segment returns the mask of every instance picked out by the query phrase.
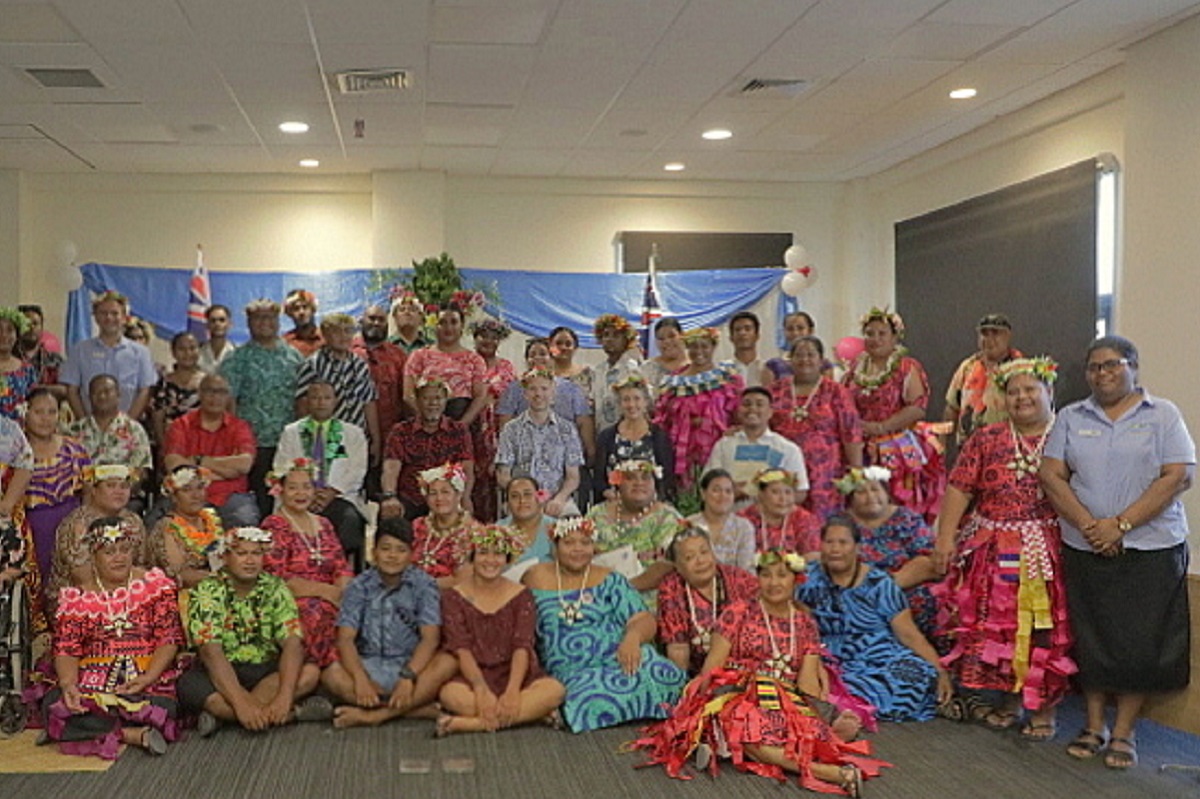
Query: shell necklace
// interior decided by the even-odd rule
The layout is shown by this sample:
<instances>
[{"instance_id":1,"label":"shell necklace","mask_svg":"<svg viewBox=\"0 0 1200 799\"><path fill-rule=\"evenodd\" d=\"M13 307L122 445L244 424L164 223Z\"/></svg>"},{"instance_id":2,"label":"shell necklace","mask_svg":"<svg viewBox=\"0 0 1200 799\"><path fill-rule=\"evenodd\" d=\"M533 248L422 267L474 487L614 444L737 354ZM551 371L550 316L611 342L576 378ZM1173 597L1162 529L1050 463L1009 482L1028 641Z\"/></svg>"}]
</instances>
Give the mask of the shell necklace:
<instances>
[{"instance_id":1,"label":"shell necklace","mask_svg":"<svg viewBox=\"0 0 1200 799\"><path fill-rule=\"evenodd\" d=\"M870 357L866 352L859 356L859 360L852 372L852 381L859 386L864 394L870 394L888 381L902 358L907 354L907 350L901 346L897 346L889 356L882 368L877 372L869 371L873 365Z\"/></svg>"},{"instance_id":2,"label":"shell necklace","mask_svg":"<svg viewBox=\"0 0 1200 799\"><path fill-rule=\"evenodd\" d=\"M775 637L771 618L768 614L761 597L759 603L766 628L772 655L766 662L765 667L769 676L782 681L792 664L791 650L794 649L796 608L789 603L789 631L787 641L787 653L781 650Z\"/></svg>"},{"instance_id":3,"label":"shell necklace","mask_svg":"<svg viewBox=\"0 0 1200 799\"><path fill-rule=\"evenodd\" d=\"M810 406L821 387L821 384L825 378L823 376L819 376L817 381L813 386L802 406L797 404L797 400L796 389L794 380L788 383L793 407L791 413L792 419L798 422L803 421L809 417L809 410Z\"/></svg>"},{"instance_id":4,"label":"shell necklace","mask_svg":"<svg viewBox=\"0 0 1200 799\"><path fill-rule=\"evenodd\" d=\"M568 625L572 625L583 618L583 605L591 604L593 600L591 592L586 589L590 572L591 561L586 566L580 588L578 598L570 601L563 599L563 591L561 567L556 560L555 564L558 595L557 600L560 606L559 616Z\"/></svg>"},{"instance_id":5,"label":"shell necklace","mask_svg":"<svg viewBox=\"0 0 1200 799\"><path fill-rule=\"evenodd\" d=\"M770 545L770 532L768 527L765 513L760 513L761 523L759 527L759 531L758 552L764 552L772 548ZM784 515L780 533L778 549L788 549L789 529L792 513L790 512Z\"/></svg>"},{"instance_id":6,"label":"shell necklace","mask_svg":"<svg viewBox=\"0 0 1200 799\"><path fill-rule=\"evenodd\" d=\"M312 520L311 515L304 517L295 516L289 509L283 508L283 514L289 519L292 527L309 553L309 561L314 564L320 564L325 560L320 547L320 536L319 529L315 529L311 534L306 528L310 526L316 528L315 524L309 524ZM300 522L303 517L303 524Z\"/></svg>"},{"instance_id":7,"label":"shell necklace","mask_svg":"<svg viewBox=\"0 0 1200 799\"><path fill-rule=\"evenodd\" d=\"M693 591L690 585L684 580L684 584L688 605L689 615L696 634L690 639L690 645L706 653L710 650L712 630L701 623L697 616L693 596ZM714 573L711 590L712 596L711 602L713 619L716 619L719 601L717 573Z\"/></svg>"},{"instance_id":8,"label":"shell necklace","mask_svg":"<svg viewBox=\"0 0 1200 799\"><path fill-rule=\"evenodd\" d=\"M1007 468L1014 471L1017 481L1027 475L1035 475L1040 468L1043 450L1048 436L1053 426L1055 417L1053 413L1033 448L1027 449L1023 437L1018 431L1013 421L1009 419L1009 426L1014 445L1014 458L1007 463Z\"/></svg>"},{"instance_id":9,"label":"shell necklace","mask_svg":"<svg viewBox=\"0 0 1200 799\"><path fill-rule=\"evenodd\" d=\"M123 587L118 584L111 593L105 587L97 571L93 565L93 576L103 598L105 608L108 619L102 629L118 638L122 637L127 631L133 629L134 625L129 619L131 595L132 568ZM122 588L126 589L122 607L114 610L115 593Z\"/></svg>"},{"instance_id":10,"label":"shell necklace","mask_svg":"<svg viewBox=\"0 0 1200 799\"><path fill-rule=\"evenodd\" d=\"M432 514L427 517L428 534L425 539L422 553L417 564L425 568L435 566L438 562L437 555L451 538L456 529L461 525L463 514L460 510L453 525L443 528L438 526Z\"/></svg>"}]
</instances>

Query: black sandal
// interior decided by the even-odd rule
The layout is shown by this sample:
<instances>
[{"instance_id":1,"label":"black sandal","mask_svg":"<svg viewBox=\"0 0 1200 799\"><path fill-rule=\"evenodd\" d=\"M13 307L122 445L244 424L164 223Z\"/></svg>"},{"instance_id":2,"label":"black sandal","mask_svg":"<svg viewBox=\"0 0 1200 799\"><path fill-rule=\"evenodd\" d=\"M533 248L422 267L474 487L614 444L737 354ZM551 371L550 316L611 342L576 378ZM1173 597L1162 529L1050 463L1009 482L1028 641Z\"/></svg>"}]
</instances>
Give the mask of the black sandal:
<instances>
[{"instance_id":1,"label":"black sandal","mask_svg":"<svg viewBox=\"0 0 1200 799\"><path fill-rule=\"evenodd\" d=\"M1135 738L1114 737L1110 739L1108 747L1104 755L1104 765L1110 769L1123 771L1135 767L1138 763L1138 756ZM1118 744L1125 748L1117 749L1113 747Z\"/></svg>"},{"instance_id":2,"label":"black sandal","mask_svg":"<svg viewBox=\"0 0 1200 799\"><path fill-rule=\"evenodd\" d=\"M1100 753L1108 744L1110 735L1108 728L1098 731L1094 731L1085 727L1080 732L1067 746L1066 751L1069 756L1081 760L1091 759Z\"/></svg>"},{"instance_id":3,"label":"black sandal","mask_svg":"<svg viewBox=\"0 0 1200 799\"><path fill-rule=\"evenodd\" d=\"M860 768L853 764L847 764L839 767L840 787L853 799L859 799L863 794L863 776Z\"/></svg>"}]
</instances>

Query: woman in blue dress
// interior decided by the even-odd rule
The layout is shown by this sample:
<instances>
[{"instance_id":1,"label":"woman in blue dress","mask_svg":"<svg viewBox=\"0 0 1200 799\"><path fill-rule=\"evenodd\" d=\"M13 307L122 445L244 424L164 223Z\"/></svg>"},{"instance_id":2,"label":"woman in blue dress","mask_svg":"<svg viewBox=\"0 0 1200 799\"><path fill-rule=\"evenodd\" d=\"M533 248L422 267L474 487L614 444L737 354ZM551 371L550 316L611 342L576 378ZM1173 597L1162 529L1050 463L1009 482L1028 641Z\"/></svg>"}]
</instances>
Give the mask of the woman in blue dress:
<instances>
[{"instance_id":1,"label":"woman in blue dress","mask_svg":"<svg viewBox=\"0 0 1200 799\"><path fill-rule=\"evenodd\" d=\"M949 700L954 692L947 672L940 664L936 651L916 626L902 590L886 572L864 564L859 555L859 532L852 519L833 515L822 530L821 562L809 565L804 583L797 587L796 598L809 606L818 626L823 643L840 664L842 679L850 693L876 706L879 718L892 721L927 720L934 718L938 704Z\"/></svg>"},{"instance_id":2,"label":"woman in blue dress","mask_svg":"<svg viewBox=\"0 0 1200 799\"><path fill-rule=\"evenodd\" d=\"M652 647L657 625L638 593L623 576L591 563L595 551L593 523L579 517L560 519L551 530L553 561L532 566L523 577L523 582L531 588L537 608L538 655L547 671L567 688L561 717L572 732L583 732L641 719L666 717L666 707L676 702L686 681L686 674Z\"/></svg>"}]
</instances>

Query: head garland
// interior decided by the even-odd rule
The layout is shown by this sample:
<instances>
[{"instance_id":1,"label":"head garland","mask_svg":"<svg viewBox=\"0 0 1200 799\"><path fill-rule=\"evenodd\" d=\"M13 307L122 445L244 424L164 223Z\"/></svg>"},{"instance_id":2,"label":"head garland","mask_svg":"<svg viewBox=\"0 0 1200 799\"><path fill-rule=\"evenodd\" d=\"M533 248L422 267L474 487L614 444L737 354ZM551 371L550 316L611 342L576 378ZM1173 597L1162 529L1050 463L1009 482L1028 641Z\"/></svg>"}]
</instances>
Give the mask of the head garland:
<instances>
[{"instance_id":1,"label":"head garland","mask_svg":"<svg viewBox=\"0 0 1200 799\"><path fill-rule=\"evenodd\" d=\"M212 482L213 474L210 470L194 466L183 466L171 472L162 481L162 493L169 496L184 488L189 486L196 482L200 482L203 487L207 488Z\"/></svg>"},{"instance_id":2,"label":"head garland","mask_svg":"<svg viewBox=\"0 0 1200 799\"><path fill-rule=\"evenodd\" d=\"M116 543L126 538L132 537L135 533L133 526L118 517L105 517L93 521L89 526L83 537L83 541L89 550L93 551L102 547Z\"/></svg>"},{"instance_id":3,"label":"head garland","mask_svg":"<svg viewBox=\"0 0 1200 799\"><path fill-rule=\"evenodd\" d=\"M489 334L494 334L501 340L508 338L512 332L512 328L506 321L498 319L488 318L473 322L470 326L470 331L473 337L477 338L482 335Z\"/></svg>"},{"instance_id":4,"label":"head garland","mask_svg":"<svg viewBox=\"0 0 1200 799\"><path fill-rule=\"evenodd\" d=\"M279 303L272 299L266 298L259 298L252 301L245 306L244 311L247 316L258 314L270 314L276 316L280 315L280 307Z\"/></svg>"},{"instance_id":5,"label":"head garland","mask_svg":"<svg viewBox=\"0 0 1200 799\"><path fill-rule=\"evenodd\" d=\"M863 468L851 468L841 479L834 481L834 486L841 494L846 495L852 494L855 490L869 482L878 482L886 486L892 475L891 470L885 467L874 465Z\"/></svg>"},{"instance_id":6,"label":"head garland","mask_svg":"<svg viewBox=\"0 0 1200 799\"><path fill-rule=\"evenodd\" d=\"M18 335L22 335L28 331L31 325L30 321L26 315L18 309L10 307L0 307L0 320L6 320L10 322Z\"/></svg>"},{"instance_id":7,"label":"head garland","mask_svg":"<svg viewBox=\"0 0 1200 799\"><path fill-rule=\"evenodd\" d=\"M415 391L418 392L424 388L431 387L439 389L448 395L449 391L449 387L447 383L439 377L430 374L426 374L417 378L415 382Z\"/></svg>"},{"instance_id":8,"label":"head garland","mask_svg":"<svg viewBox=\"0 0 1200 799\"><path fill-rule=\"evenodd\" d=\"M573 533L580 533L589 539L595 536L595 526L593 521L582 516L564 516L557 520L551 527L549 533L551 538L556 542Z\"/></svg>"},{"instance_id":9,"label":"head garland","mask_svg":"<svg viewBox=\"0 0 1200 799\"><path fill-rule=\"evenodd\" d=\"M528 370L521 375L520 379L520 383L523 388L529 388L533 381L539 378L547 380L553 385L555 381L555 375L550 369L543 367L536 367Z\"/></svg>"},{"instance_id":10,"label":"head garland","mask_svg":"<svg viewBox=\"0 0 1200 799\"><path fill-rule=\"evenodd\" d=\"M448 462L440 466L424 470L417 474L418 485L423 496L427 496L430 488L434 482L441 480L448 482L456 492L461 493L465 490L466 482L465 470L460 463Z\"/></svg>"},{"instance_id":11,"label":"head garland","mask_svg":"<svg viewBox=\"0 0 1200 799\"><path fill-rule=\"evenodd\" d=\"M797 476L794 472L776 468L772 469L768 468L758 472L754 477L752 482L760 491L764 489L769 485L773 483L783 483L795 489L798 483Z\"/></svg>"},{"instance_id":12,"label":"head garland","mask_svg":"<svg viewBox=\"0 0 1200 799\"><path fill-rule=\"evenodd\" d=\"M272 471L267 474L266 481L270 488L268 493L273 496L278 496L282 494L283 484L288 474L297 471L302 471L312 476L315 471L314 462L308 458L294 458L290 463L284 465L282 469Z\"/></svg>"},{"instance_id":13,"label":"head garland","mask_svg":"<svg viewBox=\"0 0 1200 799\"><path fill-rule=\"evenodd\" d=\"M595 320L593 327L595 338L600 339L607 330L615 330L624 334L628 342L632 343L637 337L637 332L627 319L617 314L609 313L602 315Z\"/></svg>"},{"instance_id":14,"label":"head garland","mask_svg":"<svg viewBox=\"0 0 1200 799\"><path fill-rule=\"evenodd\" d=\"M627 474L636 473L650 474L657 479L661 479L663 474L662 467L650 461L642 459L629 459L618 463L608 472L608 481L611 486L617 487L623 483Z\"/></svg>"},{"instance_id":15,"label":"head garland","mask_svg":"<svg viewBox=\"0 0 1200 799\"><path fill-rule=\"evenodd\" d=\"M297 303L304 303L310 306L314 312L318 309L318 301L314 293L305 289L294 289L287 294L284 305L285 312L290 312Z\"/></svg>"},{"instance_id":16,"label":"head garland","mask_svg":"<svg viewBox=\"0 0 1200 799\"><path fill-rule=\"evenodd\" d=\"M1034 357L1013 359L999 364L992 377L995 386L1003 391L1012 377L1019 374L1026 374L1031 375L1048 386L1053 386L1057 378L1058 364L1048 356L1038 356Z\"/></svg>"},{"instance_id":17,"label":"head garland","mask_svg":"<svg viewBox=\"0 0 1200 799\"><path fill-rule=\"evenodd\" d=\"M500 525L490 524L479 527L471 539L472 546L476 552L485 549L498 552L509 557L519 554L523 549L520 539L510 527Z\"/></svg>"},{"instance_id":18,"label":"head garland","mask_svg":"<svg viewBox=\"0 0 1200 799\"><path fill-rule=\"evenodd\" d=\"M720 341L720 331L714 327L700 327L687 330L681 335L685 346L701 339L708 339L715 345Z\"/></svg>"},{"instance_id":19,"label":"head garland","mask_svg":"<svg viewBox=\"0 0 1200 799\"><path fill-rule=\"evenodd\" d=\"M102 304L108 302L118 302L127 313L129 306L129 301L127 297L118 291L110 289L103 292L93 299L91 305L93 312Z\"/></svg>"},{"instance_id":20,"label":"head garland","mask_svg":"<svg viewBox=\"0 0 1200 799\"><path fill-rule=\"evenodd\" d=\"M768 549L757 554L755 566L757 570L782 562L793 574L798 574L804 571L807 565L806 559L801 555L779 549Z\"/></svg>"},{"instance_id":21,"label":"head garland","mask_svg":"<svg viewBox=\"0 0 1200 799\"><path fill-rule=\"evenodd\" d=\"M894 334L900 338L904 338L905 326L902 318L897 312L890 312L886 306L883 308L873 307L860 318L860 329L864 330L869 323L875 321L882 321L889 325Z\"/></svg>"},{"instance_id":22,"label":"head garland","mask_svg":"<svg viewBox=\"0 0 1200 799\"><path fill-rule=\"evenodd\" d=\"M109 479L131 480L132 475L129 467L123 464L101 464L85 467L82 471L82 475L85 482L94 485Z\"/></svg>"},{"instance_id":23,"label":"head garland","mask_svg":"<svg viewBox=\"0 0 1200 799\"><path fill-rule=\"evenodd\" d=\"M633 388L647 390L647 380L639 373L635 372L631 372L613 384L612 389L615 393L624 389Z\"/></svg>"},{"instance_id":24,"label":"head garland","mask_svg":"<svg viewBox=\"0 0 1200 799\"><path fill-rule=\"evenodd\" d=\"M252 543L263 544L269 547L273 544L273 536L271 532L255 526L234 527L227 530L219 543L218 549L221 554L226 551L228 547L240 541Z\"/></svg>"},{"instance_id":25,"label":"head garland","mask_svg":"<svg viewBox=\"0 0 1200 799\"><path fill-rule=\"evenodd\" d=\"M352 329L357 327L357 322L351 315L343 313L332 313L323 317L320 323L320 327L322 330L334 328L348 328Z\"/></svg>"}]
</instances>

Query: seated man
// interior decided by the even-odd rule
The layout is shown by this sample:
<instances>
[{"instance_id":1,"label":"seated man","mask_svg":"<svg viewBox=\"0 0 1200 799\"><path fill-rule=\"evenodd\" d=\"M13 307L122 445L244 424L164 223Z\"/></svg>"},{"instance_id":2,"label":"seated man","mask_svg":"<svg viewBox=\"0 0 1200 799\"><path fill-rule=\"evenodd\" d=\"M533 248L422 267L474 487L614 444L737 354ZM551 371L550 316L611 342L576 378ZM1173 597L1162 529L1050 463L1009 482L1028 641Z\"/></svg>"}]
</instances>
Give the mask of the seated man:
<instances>
[{"instance_id":1,"label":"seated man","mask_svg":"<svg viewBox=\"0 0 1200 799\"><path fill-rule=\"evenodd\" d=\"M87 386L90 414L77 418L65 432L80 442L90 457L93 465L123 465L129 468L134 494L127 507L133 512L140 515L146 505L141 497L141 484L151 463L151 452L148 434L142 425L119 410L120 387L115 377L101 373L90 380Z\"/></svg>"},{"instance_id":2,"label":"seated man","mask_svg":"<svg viewBox=\"0 0 1200 799\"><path fill-rule=\"evenodd\" d=\"M207 501L216 507L225 528L254 525L258 522L258 506L254 495L250 490L248 476L257 452L256 440L249 424L228 411L230 390L227 380L220 375L206 375L200 383L200 406L177 419L168 426L163 450L165 467L168 473L182 465L197 465L210 471L215 475L207 490Z\"/></svg>"},{"instance_id":3,"label":"seated man","mask_svg":"<svg viewBox=\"0 0 1200 799\"><path fill-rule=\"evenodd\" d=\"M456 659L438 651L440 640L440 594L436 581L420 568L411 568L413 535L410 523L401 516L382 519L375 534L373 552L375 567L356 577L344 591L338 620L337 643L340 660L327 667L322 679L327 690L348 704L337 707L333 720L336 727L376 725L401 716L434 716L438 689L457 672Z\"/></svg>"},{"instance_id":4,"label":"seated man","mask_svg":"<svg viewBox=\"0 0 1200 799\"><path fill-rule=\"evenodd\" d=\"M802 503L809 487L806 468L801 450L795 443L768 428L768 422L772 413L770 393L767 389L755 386L743 391L738 411L740 429L723 437L714 445L705 470L722 469L732 475L739 510L748 505L753 487L754 476L767 469L779 469L795 476L796 504Z\"/></svg>"},{"instance_id":5,"label":"seated man","mask_svg":"<svg viewBox=\"0 0 1200 799\"><path fill-rule=\"evenodd\" d=\"M347 555L360 571L365 533L365 520L361 512L361 491L367 467L368 444L363 431L359 426L332 417L338 405L338 397L332 384L323 380L316 380L308 384L305 397L309 415L286 426L281 434L274 461L274 472L283 474L297 459L306 458L313 462L314 497L309 510L330 520Z\"/></svg>"},{"instance_id":6,"label":"seated man","mask_svg":"<svg viewBox=\"0 0 1200 799\"><path fill-rule=\"evenodd\" d=\"M525 390L528 409L517 416L501 430L496 458L497 482L505 490L514 475L532 476L551 497L545 504L545 514L557 517L580 484L580 468L583 463L582 445L576 425L551 411L554 394L554 375L547 369L532 369L522 376L521 383Z\"/></svg>"},{"instance_id":7,"label":"seated man","mask_svg":"<svg viewBox=\"0 0 1200 799\"><path fill-rule=\"evenodd\" d=\"M234 528L225 534L222 570L193 588L187 608L186 624L189 636L198 651L198 660L177 682L177 695L184 710L199 714L197 730L201 738L213 734L222 722L236 722L248 730L259 731L297 721L313 721L331 718L333 706L323 697L311 697L299 704L295 701L309 695L317 687L320 671L315 664L303 662L304 657L299 616L295 600L284 581L264 571L264 556L271 546L271 534L255 527Z\"/></svg>"}]
</instances>

